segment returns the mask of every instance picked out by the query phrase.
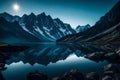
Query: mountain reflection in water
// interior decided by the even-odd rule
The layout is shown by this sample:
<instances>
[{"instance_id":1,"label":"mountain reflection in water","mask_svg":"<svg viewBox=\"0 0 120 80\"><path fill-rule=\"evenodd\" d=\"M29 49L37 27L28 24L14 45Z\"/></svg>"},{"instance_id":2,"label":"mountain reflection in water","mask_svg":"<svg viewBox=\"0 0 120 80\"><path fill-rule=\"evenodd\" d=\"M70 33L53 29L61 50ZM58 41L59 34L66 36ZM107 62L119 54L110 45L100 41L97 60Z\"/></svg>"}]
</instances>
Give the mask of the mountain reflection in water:
<instances>
[{"instance_id":1,"label":"mountain reflection in water","mask_svg":"<svg viewBox=\"0 0 120 80\"><path fill-rule=\"evenodd\" d=\"M87 54L92 52L101 51L108 52L106 51L111 51L111 49L106 47L102 46L87 44L56 44L52 43L54 44L27 44L25 45L30 46L30 48L26 50L19 53L17 53L11 54L10 59L6 61L6 64L7 70L3 71L3 74L6 79L7 80L13 80L11 79L18 80L25 80L26 78L26 74L28 74L30 72L37 70L39 70L45 73L50 77L57 76L61 75L67 71L72 70L70 69L75 69L77 68L81 70L81 72L86 73L92 71L98 71L100 74L102 66L106 65L107 63L106 61L97 63L88 59L84 58L84 54Z\"/></svg>"}]
</instances>

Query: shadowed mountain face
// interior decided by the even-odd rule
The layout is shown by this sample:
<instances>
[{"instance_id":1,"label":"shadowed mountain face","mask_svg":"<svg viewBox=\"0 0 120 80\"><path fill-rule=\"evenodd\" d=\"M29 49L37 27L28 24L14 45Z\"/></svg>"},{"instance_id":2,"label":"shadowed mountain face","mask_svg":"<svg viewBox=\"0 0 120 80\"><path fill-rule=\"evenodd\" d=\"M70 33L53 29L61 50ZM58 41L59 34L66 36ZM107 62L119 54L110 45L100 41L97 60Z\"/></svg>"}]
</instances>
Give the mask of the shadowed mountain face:
<instances>
[{"instance_id":1,"label":"shadowed mountain face","mask_svg":"<svg viewBox=\"0 0 120 80\"><path fill-rule=\"evenodd\" d=\"M94 26L87 30L74 35L73 33L73 35L69 35L62 38L57 41L60 42L58 41L68 42L83 42L90 41L99 42L103 43L103 42L107 43L115 41L119 41L120 39L119 40L120 32L119 34L120 30L120 23L119 25L120 21L120 1L106 14L104 15L106 16L101 17L99 21L97 22L96 23Z\"/></svg>"},{"instance_id":2,"label":"shadowed mountain face","mask_svg":"<svg viewBox=\"0 0 120 80\"><path fill-rule=\"evenodd\" d=\"M0 17L0 41L3 42L11 42L9 43L14 42L24 42L31 41L29 42L34 41L41 41L41 40L30 34L22 29L22 28L16 21L14 22L9 22L4 19L5 18Z\"/></svg>"},{"instance_id":3,"label":"shadowed mountain face","mask_svg":"<svg viewBox=\"0 0 120 80\"><path fill-rule=\"evenodd\" d=\"M0 16L1 17L3 18L0 18L0 27L1 29L0 34L1 32L0 36L2 40L0 41L5 41L5 43L7 39L7 41L11 41L15 40L16 42L20 42L16 40L18 40L23 41L21 40L30 41L35 41L33 42L40 41L55 41L55 40L60 38L64 36L69 34L73 34L77 32L76 31L72 29L70 25L62 22L61 20L57 18L58 19L52 19L50 15L46 15L45 13L42 13L38 15L36 15L33 13L29 14L31 15L26 15L26 14L21 17L17 16L13 16L7 13L1 13Z\"/></svg>"}]
</instances>

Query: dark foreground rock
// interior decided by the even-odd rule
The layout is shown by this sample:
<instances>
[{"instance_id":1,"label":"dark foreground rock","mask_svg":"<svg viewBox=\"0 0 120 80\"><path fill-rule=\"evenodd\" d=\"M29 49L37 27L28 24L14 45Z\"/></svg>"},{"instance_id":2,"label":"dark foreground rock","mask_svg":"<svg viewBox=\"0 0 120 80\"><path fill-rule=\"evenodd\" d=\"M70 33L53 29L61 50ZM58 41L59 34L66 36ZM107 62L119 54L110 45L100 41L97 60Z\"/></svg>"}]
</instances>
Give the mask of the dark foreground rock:
<instances>
[{"instance_id":1,"label":"dark foreground rock","mask_svg":"<svg viewBox=\"0 0 120 80\"><path fill-rule=\"evenodd\" d=\"M27 75L27 80L48 80L48 76L43 73L42 73L38 71L34 71L36 72L32 72Z\"/></svg>"},{"instance_id":2,"label":"dark foreground rock","mask_svg":"<svg viewBox=\"0 0 120 80\"><path fill-rule=\"evenodd\" d=\"M99 74L98 74L95 72L91 72L86 75L86 80L100 80L100 78Z\"/></svg>"},{"instance_id":3,"label":"dark foreground rock","mask_svg":"<svg viewBox=\"0 0 120 80\"><path fill-rule=\"evenodd\" d=\"M81 70L75 69L73 69L68 72L65 73L61 76L56 77L52 78L53 79L48 78L48 76L43 73L42 73L38 71L29 73L27 76L27 80L120 80L120 65L118 64L109 64L103 67L103 73L101 74L99 74L95 72L91 72L86 74L82 74L80 71Z\"/></svg>"},{"instance_id":4,"label":"dark foreground rock","mask_svg":"<svg viewBox=\"0 0 120 80\"><path fill-rule=\"evenodd\" d=\"M109 64L105 66L104 67L104 76L102 80L120 80L120 65L118 64Z\"/></svg>"},{"instance_id":5,"label":"dark foreground rock","mask_svg":"<svg viewBox=\"0 0 120 80\"><path fill-rule=\"evenodd\" d=\"M103 80L112 80L114 79L110 76L106 76L101 79Z\"/></svg>"},{"instance_id":6,"label":"dark foreground rock","mask_svg":"<svg viewBox=\"0 0 120 80\"><path fill-rule=\"evenodd\" d=\"M90 59L96 62L103 61L105 60L110 62L113 63L120 63L120 58L119 53L115 52L108 53L100 52L93 52L95 53L86 54L85 57L86 58Z\"/></svg>"},{"instance_id":7,"label":"dark foreground rock","mask_svg":"<svg viewBox=\"0 0 120 80\"><path fill-rule=\"evenodd\" d=\"M85 55L85 59L86 58L93 60L97 62L105 59L104 58L105 53L103 52L95 52L93 53L92 53Z\"/></svg>"},{"instance_id":8,"label":"dark foreground rock","mask_svg":"<svg viewBox=\"0 0 120 80\"><path fill-rule=\"evenodd\" d=\"M73 70L71 70L71 71L64 74L63 76L62 76L57 79L56 80L84 80L84 75L78 69L73 69ZM55 79L54 79L55 80Z\"/></svg>"}]
</instances>

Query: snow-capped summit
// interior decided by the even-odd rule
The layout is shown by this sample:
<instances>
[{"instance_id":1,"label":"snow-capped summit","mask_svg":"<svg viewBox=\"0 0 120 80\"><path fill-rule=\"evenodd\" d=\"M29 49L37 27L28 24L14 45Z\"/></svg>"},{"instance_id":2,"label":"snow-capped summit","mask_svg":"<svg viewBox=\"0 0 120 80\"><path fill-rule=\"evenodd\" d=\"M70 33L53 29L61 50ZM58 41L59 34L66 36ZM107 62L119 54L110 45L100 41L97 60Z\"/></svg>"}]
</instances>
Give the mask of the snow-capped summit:
<instances>
[{"instance_id":1,"label":"snow-capped summit","mask_svg":"<svg viewBox=\"0 0 120 80\"><path fill-rule=\"evenodd\" d=\"M90 28L90 25L89 24L82 26L78 25L76 28L76 32L78 33L86 30Z\"/></svg>"},{"instance_id":2,"label":"snow-capped summit","mask_svg":"<svg viewBox=\"0 0 120 80\"><path fill-rule=\"evenodd\" d=\"M31 35L37 37L39 39L43 39L43 41L54 41L62 37L67 35L76 33L76 31L72 29L70 25L61 21L59 18L53 19L50 15L46 15L43 11L43 13L36 15L33 13L32 13L28 15L25 14L21 17L17 16L13 16L7 13L1 13L0 16L1 17L5 18L8 22L12 22L17 21L23 30L30 34Z\"/></svg>"}]
</instances>

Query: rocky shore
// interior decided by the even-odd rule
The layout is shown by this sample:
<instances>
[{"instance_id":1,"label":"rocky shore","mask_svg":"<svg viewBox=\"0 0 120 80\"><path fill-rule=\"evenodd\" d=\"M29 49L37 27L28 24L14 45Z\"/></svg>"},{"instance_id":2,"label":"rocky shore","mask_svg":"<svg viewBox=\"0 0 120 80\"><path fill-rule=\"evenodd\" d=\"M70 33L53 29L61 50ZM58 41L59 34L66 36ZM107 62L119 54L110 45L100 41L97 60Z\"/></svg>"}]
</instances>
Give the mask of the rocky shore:
<instances>
[{"instance_id":1,"label":"rocky shore","mask_svg":"<svg viewBox=\"0 0 120 80\"><path fill-rule=\"evenodd\" d=\"M38 71L29 73L27 76L27 80L120 80L120 67L119 69L120 65L118 64L109 64L103 67L103 74L99 74L95 72L91 72L86 74L81 73L80 70L76 69L74 69L70 71L65 73L61 76L52 78L53 79L48 78L48 76L43 73L42 73Z\"/></svg>"}]
</instances>

